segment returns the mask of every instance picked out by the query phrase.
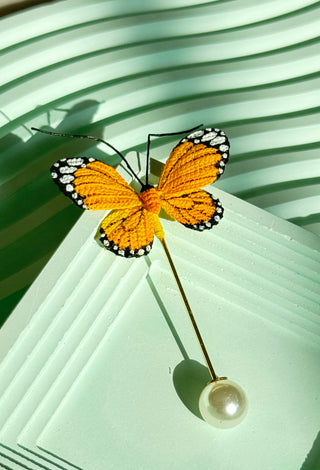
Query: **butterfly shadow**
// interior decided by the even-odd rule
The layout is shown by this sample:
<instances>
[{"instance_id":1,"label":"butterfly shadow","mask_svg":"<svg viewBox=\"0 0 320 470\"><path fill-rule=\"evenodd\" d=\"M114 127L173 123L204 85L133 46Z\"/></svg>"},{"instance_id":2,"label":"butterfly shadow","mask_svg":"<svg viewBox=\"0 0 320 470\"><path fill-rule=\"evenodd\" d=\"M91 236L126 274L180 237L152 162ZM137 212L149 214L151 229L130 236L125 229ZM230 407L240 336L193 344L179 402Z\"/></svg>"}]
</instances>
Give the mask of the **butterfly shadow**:
<instances>
[{"instance_id":1,"label":"butterfly shadow","mask_svg":"<svg viewBox=\"0 0 320 470\"><path fill-rule=\"evenodd\" d=\"M174 368L173 375L173 383L177 394L182 402L194 415L203 420L199 408L199 397L204 387L211 379L210 375L207 368L196 360L190 359L178 333L162 300L160 295L157 290L150 275L147 275L147 281L158 304L166 322L172 334L183 357L183 360ZM151 261L146 257L147 264L151 267Z\"/></svg>"},{"instance_id":2,"label":"butterfly shadow","mask_svg":"<svg viewBox=\"0 0 320 470\"><path fill-rule=\"evenodd\" d=\"M100 159L102 153L92 141L70 141L70 139L60 139L50 138L39 133L33 133L26 143L18 134L11 132L0 138L1 156L0 167L2 196L0 206L1 232L0 277L11 281L2 288L0 307L0 325L2 324L74 224L81 214L77 207L65 203L63 196L57 197L56 189L49 172L50 165L62 155L75 156L84 151L90 151L90 155ZM64 117L60 124L52 130L66 132L70 129L81 132L83 128L89 127L100 104L95 100L84 100L65 110L48 110L48 114L52 112L63 112ZM1 116L10 123L10 118L0 109ZM21 126L31 134L30 130L21 122ZM96 130L103 135L103 128ZM17 277L16 272L24 273ZM51 128L50 122L45 126ZM42 107L38 113L43 113ZM14 124L17 128L19 123Z\"/></svg>"}]
</instances>

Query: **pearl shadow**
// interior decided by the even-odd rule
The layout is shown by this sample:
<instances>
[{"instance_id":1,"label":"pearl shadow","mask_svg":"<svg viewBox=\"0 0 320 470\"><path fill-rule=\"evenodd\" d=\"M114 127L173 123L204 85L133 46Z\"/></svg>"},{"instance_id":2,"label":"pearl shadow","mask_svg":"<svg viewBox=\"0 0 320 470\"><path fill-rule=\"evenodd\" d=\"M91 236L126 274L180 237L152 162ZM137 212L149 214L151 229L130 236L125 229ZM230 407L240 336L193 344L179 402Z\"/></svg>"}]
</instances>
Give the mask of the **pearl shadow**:
<instances>
[{"instance_id":1,"label":"pearl shadow","mask_svg":"<svg viewBox=\"0 0 320 470\"><path fill-rule=\"evenodd\" d=\"M149 285L158 304L166 322L171 332L182 355L183 359L174 369L173 374L173 383L177 394L182 402L194 415L203 420L199 408L199 398L203 389L211 379L208 369L205 366L194 360L190 359L178 333L162 300L150 275L148 274L146 278ZM151 262L147 256L145 260L149 268L151 267Z\"/></svg>"},{"instance_id":2,"label":"pearl shadow","mask_svg":"<svg viewBox=\"0 0 320 470\"><path fill-rule=\"evenodd\" d=\"M305 461L302 466L300 470L315 470L320 468L320 432L319 432L314 442L312 447L307 456Z\"/></svg>"},{"instance_id":3,"label":"pearl shadow","mask_svg":"<svg viewBox=\"0 0 320 470\"><path fill-rule=\"evenodd\" d=\"M194 415L203 420L199 408L199 398L203 389L211 379L210 375L206 367L195 360L189 359L183 359L175 368L173 372L173 383L177 394L182 402Z\"/></svg>"}]
</instances>

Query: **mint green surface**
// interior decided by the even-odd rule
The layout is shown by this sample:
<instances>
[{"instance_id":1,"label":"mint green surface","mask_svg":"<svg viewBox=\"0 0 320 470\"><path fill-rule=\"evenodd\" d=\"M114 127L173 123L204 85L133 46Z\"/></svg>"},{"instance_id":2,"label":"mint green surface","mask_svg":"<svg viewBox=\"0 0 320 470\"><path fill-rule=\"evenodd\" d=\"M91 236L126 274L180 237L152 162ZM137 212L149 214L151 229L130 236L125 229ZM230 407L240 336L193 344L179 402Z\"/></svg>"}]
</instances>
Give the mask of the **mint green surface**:
<instances>
[{"instance_id":1,"label":"mint green surface","mask_svg":"<svg viewBox=\"0 0 320 470\"><path fill-rule=\"evenodd\" d=\"M210 380L196 339L160 244L156 240L149 256L137 260L120 258L101 248L93 238L104 212L85 211L15 310L0 332L0 458L15 460L13 469L30 468L104 470L107 461L110 468L176 470L206 470L214 465L217 470L241 469L279 470L311 470L305 459L313 444L309 459L318 459L317 436L320 410L317 404L320 386L318 370L320 341L319 306L319 275L320 255L317 236L213 187L210 191L223 202L225 213L223 221L212 230L200 233L185 228L173 221L162 220L170 250L217 372L238 381L245 388L249 401L249 412L244 422L232 430L214 429L201 420L197 403L200 390ZM128 157L137 171L146 164L132 152ZM157 180L162 164L152 161L152 184Z\"/></svg>"}]
</instances>

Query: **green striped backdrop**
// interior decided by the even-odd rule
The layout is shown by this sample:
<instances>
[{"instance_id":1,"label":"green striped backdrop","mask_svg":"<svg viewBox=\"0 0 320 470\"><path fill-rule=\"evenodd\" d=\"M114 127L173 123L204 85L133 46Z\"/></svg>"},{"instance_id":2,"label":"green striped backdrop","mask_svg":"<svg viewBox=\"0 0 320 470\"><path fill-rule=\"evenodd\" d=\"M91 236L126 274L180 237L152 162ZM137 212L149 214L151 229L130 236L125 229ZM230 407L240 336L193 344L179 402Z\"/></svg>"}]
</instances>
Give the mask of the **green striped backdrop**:
<instances>
[{"instance_id":1,"label":"green striped backdrop","mask_svg":"<svg viewBox=\"0 0 320 470\"><path fill-rule=\"evenodd\" d=\"M92 142L61 139L31 133L30 126L42 126L64 132L88 133L103 137L123 152L131 150L144 151L148 132L173 132L202 123L223 128L231 141L231 159L218 187L318 234L320 212L319 179L320 170L319 59L320 2L312 0L229 0L206 1L183 0L66 0L33 7L2 18L0 24L1 69L0 80L0 189L0 306L1 322L7 317L82 212L72 206L51 181L48 170L53 161L64 156L83 154L100 158L113 165L119 161L109 150ZM154 141L152 155L164 162L177 139L162 138Z\"/></svg>"}]
</instances>

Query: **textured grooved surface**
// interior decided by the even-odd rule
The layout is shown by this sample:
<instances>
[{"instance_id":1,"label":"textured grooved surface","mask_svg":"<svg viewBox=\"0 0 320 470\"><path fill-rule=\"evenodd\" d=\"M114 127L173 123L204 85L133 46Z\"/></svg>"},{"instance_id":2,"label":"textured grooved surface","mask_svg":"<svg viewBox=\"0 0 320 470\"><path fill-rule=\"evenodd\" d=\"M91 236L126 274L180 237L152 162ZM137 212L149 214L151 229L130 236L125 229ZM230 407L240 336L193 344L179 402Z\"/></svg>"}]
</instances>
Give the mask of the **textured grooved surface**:
<instances>
[{"instance_id":1,"label":"textured grooved surface","mask_svg":"<svg viewBox=\"0 0 320 470\"><path fill-rule=\"evenodd\" d=\"M250 450L250 461L264 470L275 470L273 463L299 470L317 432L318 415L313 406L320 386L317 373L320 329L319 318L319 262L318 237L221 191L213 186L208 189L223 202L225 213L223 220L212 230L199 233L185 228L176 222L163 221L167 242L216 370L241 383L249 397L249 414L243 424L232 431L236 437L231 452L226 453L225 434L211 428L199 419L196 403L196 391L209 380L201 354L160 244L156 240L149 256L136 260L122 259L100 248L93 237L104 213L85 212L31 288L1 332L0 407L0 445L6 460L14 456L16 468L81 469L105 470L106 457L111 468L172 469L206 469L215 464L219 470L229 470L236 459L239 470L248 468L247 455ZM197 371L198 381L194 386L185 384L179 370ZM274 425L282 411L286 414L287 429ZM276 387L270 387L270 372L282 378ZM136 169L143 168L145 161L130 154ZM177 432L183 426L194 445L187 447L187 434ZM161 163L153 161L150 168L160 170ZM159 413L152 412L156 395ZM290 442L294 450L283 452ZM301 380L295 381L297 369ZM212 438L216 449L212 455ZM158 177L151 175L151 184ZM197 454L201 447L201 459Z\"/></svg>"}]
</instances>

